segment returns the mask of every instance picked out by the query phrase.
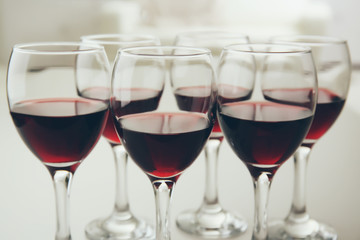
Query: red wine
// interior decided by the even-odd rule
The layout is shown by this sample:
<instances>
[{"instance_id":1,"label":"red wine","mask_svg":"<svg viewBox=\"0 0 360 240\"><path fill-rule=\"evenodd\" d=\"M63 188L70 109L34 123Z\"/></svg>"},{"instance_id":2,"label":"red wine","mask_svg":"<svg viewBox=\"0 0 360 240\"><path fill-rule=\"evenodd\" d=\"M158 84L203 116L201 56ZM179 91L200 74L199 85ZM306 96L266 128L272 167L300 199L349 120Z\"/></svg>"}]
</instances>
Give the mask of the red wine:
<instances>
[{"instance_id":1,"label":"red wine","mask_svg":"<svg viewBox=\"0 0 360 240\"><path fill-rule=\"evenodd\" d=\"M345 103L345 99L337 95L331 91L323 88L318 88L318 95L317 104L312 124L306 138L304 145L308 145L310 146L317 140L324 135L333 124L339 115ZM302 105L304 106L308 105L311 99L311 90L307 89L273 89L271 90L265 90L264 93L266 98L279 102L290 102L295 103L295 100L298 105ZM281 101L278 99L282 99Z\"/></svg>"},{"instance_id":2,"label":"red wine","mask_svg":"<svg viewBox=\"0 0 360 240\"><path fill-rule=\"evenodd\" d=\"M189 87L185 87L176 89L174 94L175 94L176 99L179 109L186 111L197 112L199 112L204 113L209 111L209 106L214 95L210 87L206 86L193 86Z\"/></svg>"},{"instance_id":3,"label":"red wine","mask_svg":"<svg viewBox=\"0 0 360 240\"><path fill-rule=\"evenodd\" d=\"M252 166L267 165L262 167L279 166L292 155L301 143L307 133L312 120L312 113L309 109L301 107L275 103L265 102L237 102L235 103L228 103L223 105L219 114L221 126L230 145L239 158L247 164Z\"/></svg>"},{"instance_id":4,"label":"red wine","mask_svg":"<svg viewBox=\"0 0 360 240\"><path fill-rule=\"evenodd\" d=\"M264 98L274 102L292 105L295 105L307 108L311 108L312 105L315 100L314 98L315 98L314 90L310 88L297 88L293 89L287 88L288 89L285 88L281 89L267 89L263 90Z\"/></svg>"},{"instance_id":5,"label":"red wine","mask_svg":"<svg viewBox=\"0 0 360 240\"><path fill-rule=\"evenodd\" d=\"M14 123L20 135L30 150L42 161L47 165L55 167L68 167L72 165L77 164L87 156L93 148L100 137L104 127L108 112L108 106L105 102L83 99L60 99L45 99L20 102L11 109L11 115Z\"/></svg>"},{"instance_id":6,"label":"red wine","mask_svg":"<svg viewBox=\"0 0 360 240\"><path fill-rule=\"evenodd\" d=\"M217 139L221 141L223 140L223 134L221 128L219 124L218 118L216 116L214 123L211 135L210 134L210 139Z\"/></svg>"},{"instance_id":7,"label":"red wine","mask_svg":"<svg viewBox=\"0 0 360 240\"><path fill-rule=\"evenodd\" d=\"M116 90L116 96L120 96L115 100L113 97L112 102L113 111L115 111L117 117L127 114L131 114L149 111L155 110L158 106L162 91L158 91L153 89L141 88L124 88ZM105 128L103 132L103 136L112 144L121 144L120 140L116 131L116 118L110 113L106 123ZM101 99L106 97L106 95L109 91L108 89L100 88L89 88L81 92L83 97L92 98L95 96Z\"/></svg>"},{"instance_id":8,"label":"red wine","mask_svg":"<svg viewBox=\"0 0 360 240\"><path fill-rule=\"evenodd\" d=\"M190 87L186 87L175 90L175 95L176 99L179 109L187 111L196 112L201 112L203 113L209 111L209 105L211 102L211 97L216 97L216 94L211 92L211 89L210 87L200 86L194 86ZM215 113L214 113L215 117L214 118L214 124L210 138L213 138L221 140L223 139L223 135ZM211 96L211 93L214 94Z\"/></svg>"},{"instance_id":9,"label":"red wine","mask_svg":"<svg viewBox=\"0 0 360 240\"><path fill-rule=\"evenodd\" d=\"M105 127L102 134L107 140L108 141L112 144L121 144L120 140L116 131L115 124L115 120L113 116L112 117L111 113L109 109L109 115L106 122Z\"/></svg>"},{"instance_id":10,"label":"red wine","mask_svg":"<svg viewBox=\"0 0 360 240\"><path fill-rule=\"evenodd\" d=\"M246 100L250 98L252 91L253 90L237 86L222 83L217 86L218 90L218 94L217 98L218 104L221 104ZM213 132L211 138L217 138L221 132L221 136L223 136L219 122L218 118L217 117L214 125Z\"/></svg>"},{"instance_id":11,"label":"red wine","mask_svg":"<svg viewBox=\"0 0 360 240\"><path fill-rule=\"evenodd\" d=\"M339 115L345 103L345 99L340 97L334 93L329 90L325 89L318 89L318 99L316 108L313 122L307 135L305 139L312 140L316 140L323 136L333 124Z\"/></svg>"},{"instance_id":12,"label":"red wine","mask_svg":"<svg viewBox=\"0 0 360 240\"><path fill-rule=\"evenodd\" d=\"M117 95L121 97L117 100L112 99L112 109L116 116L118 118L124 115L152 111L157 109L162 92L151 89L137 88L130 89L124 89L118 90ZM115 126L116 122L116 118L111 115L108 119L104 130L103 135L107 140L114 144L121 144L120 140L116 131L116 127Z\"/></svg>"},{"instance_id":13,"label":"red wine","mask_svg":"<svg viewBox=\"0 0 360 240\"><path fill-rule=\"evenodd\" d=\"M151 176L159 178L170 178L180 174L193 163L203 148L210 134L212 126L203 114L195 113L144 113L125 116L119 119L118 132L127 151L132 158L137 164L144 171Z\"/></svg>"}]
</instances>

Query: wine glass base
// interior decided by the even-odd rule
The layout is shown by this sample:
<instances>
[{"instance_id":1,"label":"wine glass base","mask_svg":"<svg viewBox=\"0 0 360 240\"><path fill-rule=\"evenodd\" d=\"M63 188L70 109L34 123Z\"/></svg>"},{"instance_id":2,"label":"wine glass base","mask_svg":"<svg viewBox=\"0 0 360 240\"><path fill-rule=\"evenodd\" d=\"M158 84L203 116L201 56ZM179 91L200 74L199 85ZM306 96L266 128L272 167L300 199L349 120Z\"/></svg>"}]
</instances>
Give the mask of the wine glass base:
<instances>
[{"instance_id":1,"label":"wine glass base","mask_svg":"<svg viewBox=\"0 0 360 240\"><path fill-rule=\"evenodd\" d=\"M238 236L246 231L248 226L246 221L243 218L230 213L224 210L214 213L208 213L200 211L188 211L180 214L176 221L177 227L181 230L189 234L205 238L224 238Z\"/></svg>"},{"instance_id":2,"label":"wine glass base","mask_svg":"<svg viewBox=\"0 0 360 240\"><path fill-rule=\"evenodd\" d=\"M312 219L309 219L306 224L296 225L297 224L289 225L285 225L285 221L280 221L270 222L268 228L268 239L271 240L338 240L337 234L334 229L327 225L316 221Z\"/></svg>"},{"instance_id":3,"label":"wine glass base","mask_svg":"<svg viewBox=\"0 0 360 240\"><path fill-rule=\"evenodd\" d=\"M155 233L153 227L145 222L132 217L132 218L124 220L113 216L108 217L110 218L102 219L97 219L91 222L86 226L85 231L86 237L91 240L119 240L138 239L155 240Z\"/></svg>"}]
</instances>

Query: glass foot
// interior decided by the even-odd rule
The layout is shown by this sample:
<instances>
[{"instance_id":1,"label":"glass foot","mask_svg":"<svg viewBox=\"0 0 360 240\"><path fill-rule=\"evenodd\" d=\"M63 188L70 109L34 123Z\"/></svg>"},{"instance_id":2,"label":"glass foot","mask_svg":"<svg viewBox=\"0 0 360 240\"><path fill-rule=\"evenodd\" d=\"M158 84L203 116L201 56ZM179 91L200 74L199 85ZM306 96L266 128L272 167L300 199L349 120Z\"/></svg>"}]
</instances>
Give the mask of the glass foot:
<instances>
[{"instance_id":1,"label":"glass foot","mask_svg":"<svg viewBox=\"0 0 360 240\"><path fill-rule=\"evenodd\" d=\"M203 211L199 210L197 211L188 211L180 214L177 218L176 223L178 228L187 233L198 236L206 238L224 238L231 237L239 235L243 233L247 230L247 225L246 221L242 218L228 212L224 210L218 211L214 213L207 211Z\"/></svg>"},{"instance_id":2,"label":"glass foot","mask_svg":"<svg viewBox=\"0 0 360 240\"><path fill-rule=\"evenodd\" d=\"M116 214L114 214L109 217L105 219L97 219L91 222L87 225L85 229L86 237L91 240L106 240L104 239L113 240L142 239L146 239L151 240L155 239L155 233L153 227L143 221L137 219L131 215L127 214L126 213L126 217Z\"/></svg>"},{"instance_id":3,"label":"glass foot","mask_svg":"<svg viewBox=\"0 0 360 240\"><path fill-rule=\"evenodd\" d=\"M268 226L268 235L269 240L334 240L338 239L337 234L334 229L327 225L318 222L310 218L306 223L298 224L285 224L285 221L278 221L270 222Z\"/></svg>"}]
</instances>

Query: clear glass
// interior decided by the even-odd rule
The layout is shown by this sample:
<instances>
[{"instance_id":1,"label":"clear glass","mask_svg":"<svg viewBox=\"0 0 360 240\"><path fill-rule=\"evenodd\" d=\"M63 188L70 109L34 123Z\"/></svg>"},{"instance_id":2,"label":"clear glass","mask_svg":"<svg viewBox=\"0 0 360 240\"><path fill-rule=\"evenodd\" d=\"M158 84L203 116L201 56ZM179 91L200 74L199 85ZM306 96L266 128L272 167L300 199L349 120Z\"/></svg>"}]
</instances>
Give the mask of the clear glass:
<instances>
[{"instance_id":1,"label":"clear glass","mask_svg":"<svg viewBox=\"0 0 360 240\"><path fill-rule=\"evenodd\" d=\"M188 233L204 237L229 237L236 236L246 231L247 227L247 223L242 216L238 214L223 208L219 201L217 172L218 166L218 159L219 149L223 139L223 135L217 120L209 140L205 147L205 190L202 203L197 210L188 210L178 215L176 222L178 228ZM199 31L185 32L177 34L175 41L175 45L183 46L204 47L211 50L213 57L213 63L215 70L218 66L218 62L223 47L231 44L248 43L250 39L245 35L240 33L214 30L212 31Z\"/></svg>"},{"instance_id":2,"label":"clear glass","mask_svg":"<svg viewBox=\"0 0 360 240\"><path fill-rule=\"evenodd\" d=\"M70 189L72 177L78 167L95 146L103 131L109 110L110 82L110 66L103 47L96 45L81 43L57 42L34 43L15 45L11 54L8 67L7 82L7 91L9 110L15 126L19 134L27 146L42 162L49 171L52 177L55 190L57 221L56 240L71 240L71 234L69 220L69 205Z\"/></svg>"},{"instance_id":3,"label":"clear glass","mask_svg":"<svg viewBox=\"0 0 360 240\"><path fill-rule=\"evenodd\" d=\"M111 109L114 114L117 131L125 148L133 160L147 175L152 183L156 202L156 240L167 240L171 238L169 221L170 201L175 184L182 173L193 163L204 147L211 133L215 117L215 91L214 84L215 74L211 63L212 59L210 51L206 49L174 46L161 46L157 47L149 47L127 48L119 52L114 68L113 77L113 96L111 100Z\"/></svg>"},{"instance_id":4,"label":"clear glass","mask_svg":"<svg viewBox=\"0 0 360 240\"><path fill-rule=\"evenodd\" d=\"M89 223L85 229L86 235L90 240L109 239L136 239L145 237L150 239L154 234L153 227L145 221L135 216L131 211L130 204L128 200L127 186L127 169L128 155L123 146L116 132L114 120L111 116L108 119L103 135L110 145L114 154L116 183L115 196L115 204L112 212L108 217L96 219ZM98 35L92 35L82 36L81 38L82 42L95 43L103 46L105 50L112 68L118 51L123 48L141 46L160 45L160 41L156 36L137 34L102 34Z\"/></svg>"},{"instance_id":5,"label":"clear glass","mask_svg":"<svg viewBox=\"0 0 360 240\"><path fill-rule=\"evenodd\" d=\"M311 218L307 211L306 202L306 187L307 165L311 151L314 145L329 129L334 123L340 114L342 110L346 100L350 84L351 74L351 63L349 51L346 41L332 37L320 36L298 36L280 36L272 38L271 41L279 43L288 43L311 47L317 71L319 91L319 96L313 124L307 136L302 144L298 149L294 156L294 188L292 204L289 214L284 220L275 221L270 223L270 233L271 239L283 239L330 240L338 238L336 231L332 227L327 224L319 222Z\"/></svg>"},{"instance_id":6,"label":"clear glass","mask_svg":"<svg viewBox=\"0 0 360 240\"><path fill-rule=\"evenodd\" d=\"M218 79L217 112L220 125L225 137L233 151L247 167L253 179L255 198L255 208L253 232L252 239L260 240L268 239L267 222L267 206L272 179L280 166L294 153L305 137L312 121L316 103L317 93L317 85L316 72L310 48L306 48L289 45L263 44L240 44L225 47L220 58L218 73Z\"/></svg>"}]
</instances>

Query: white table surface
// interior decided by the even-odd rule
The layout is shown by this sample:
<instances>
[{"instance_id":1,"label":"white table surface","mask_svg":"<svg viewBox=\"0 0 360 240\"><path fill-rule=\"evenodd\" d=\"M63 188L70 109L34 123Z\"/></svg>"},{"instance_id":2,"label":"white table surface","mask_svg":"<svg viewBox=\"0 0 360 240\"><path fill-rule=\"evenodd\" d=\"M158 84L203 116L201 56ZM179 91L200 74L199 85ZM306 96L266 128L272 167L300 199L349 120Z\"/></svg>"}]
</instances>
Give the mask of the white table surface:
<instances>
[{"instance_id":1,"label":"white table surface","mask_svg":"<svg viewBox=\"0 0 360 240\"><path fill-rule=\"evenodd\" d=\"M360 114L360 72L353 72L353 78L348 100L342 113L336 123L330 130L315 146L309 163L308 180L308 210L312 217L326 222L334 227L342 240L360 240L360 234ZM6 66L0 66L0 151L1 155L0 180L0 239L22 240L27 239L49 240L54 238L56 224L54 192L49 173L39 160L23 144L12 123L7 106L5 84ZM108 215L112 210L114 199L114 164L109 144L102 138L93 151L78 169L73 180L71 192L71 227L73 240L85 240L84 228L87 223L95 218ZM221 147L218 173L219 181L219 198L224 208L240 213L248 220L249 226L247 233L235 239L250 239L252 229L254 202L252 181L247 169L231 150L225 141ZM175 218L181 211L198 207L202 200L204 188L204 156L200 155L193 165L180 178L174 190L171 211L172 239L196 239L180 232L175 225ZM130 160L128 167L128 189L131 208L135 215L155 223L154 197L150 182L143 172ZM293 170L293 161L287 161L277 173L272 184L269 205L269 219L283 218L289 210L292 196Z\"/></svg>"}]
</instances>

